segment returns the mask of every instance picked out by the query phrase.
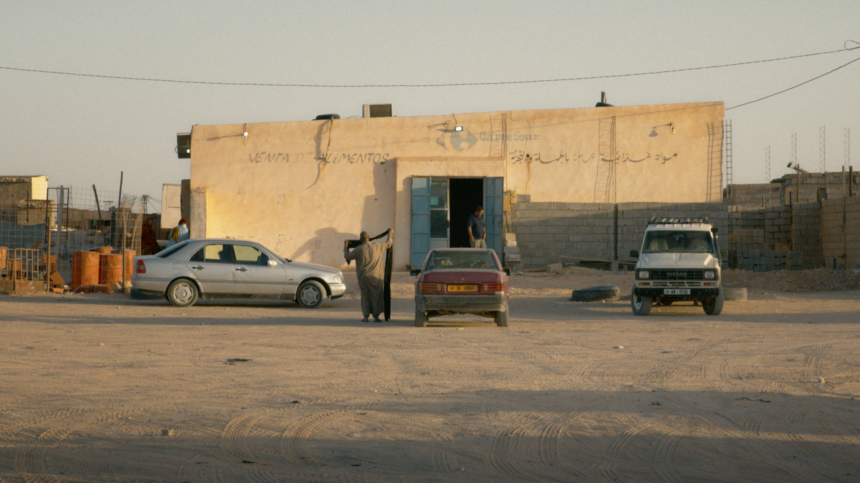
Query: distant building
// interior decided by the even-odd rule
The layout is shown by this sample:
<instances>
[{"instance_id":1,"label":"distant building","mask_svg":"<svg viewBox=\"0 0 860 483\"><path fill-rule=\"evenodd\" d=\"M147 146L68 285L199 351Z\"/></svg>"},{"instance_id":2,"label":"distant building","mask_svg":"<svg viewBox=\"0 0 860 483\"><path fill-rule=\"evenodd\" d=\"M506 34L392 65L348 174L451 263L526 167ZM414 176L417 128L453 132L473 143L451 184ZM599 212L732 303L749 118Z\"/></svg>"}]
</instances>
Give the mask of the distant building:
<instances>
[{"instance_id":1,"label":"distant building","mask_svg":"<svg viewBox=\"0 0 860 483\"><path fill-rule=\"evenodd\" d=\"M393 227L396 233L395 266L418 265L430 248L467 245L466 219L479 204L485 207L489 246L500 252L504 235L503 193L516 192L520 199L549 202L615 203L635 201L672 202L721 202L723 102L489 112L415 117L391 117L391 109L366 109L364 118L342 119L332 114L310 121L194 126L182 157L191 156L190 201L190 227L193 237L233 237L257 240L289 258L341 267L343 242L365 230L375 235ZM167 214L168 203L164 197L165 226L176 221ZM188 135L180 135L180 145L188 141Z\"/></svg>"},{"instance_id":2,"label":"distant building","mask_svg":"<svg viewBox=\"0 0 860 483\"><path fill-rule=\"evenodd\" d=\"M809 173L804 172L788 174L764 184L740 184L732 186L733 196L728 189L724 190L724 196L731 196L731 204L741 207L757 208L819 201L857 194L860 187L860 173L851 173L847 172ZM799 194L797 188L800 187Z\"/></svg>"},{"instance_id":3,"label":"distant building","mask_svg":"<svg viewBox=\"0 0 860 483\"><path fill-rule=\"evenodd\" d=\"M0 206L13 206L22 201L33 200L47 200L48 177L44 175L36 176L0 176Z\"/></svg>"}]
</instances>

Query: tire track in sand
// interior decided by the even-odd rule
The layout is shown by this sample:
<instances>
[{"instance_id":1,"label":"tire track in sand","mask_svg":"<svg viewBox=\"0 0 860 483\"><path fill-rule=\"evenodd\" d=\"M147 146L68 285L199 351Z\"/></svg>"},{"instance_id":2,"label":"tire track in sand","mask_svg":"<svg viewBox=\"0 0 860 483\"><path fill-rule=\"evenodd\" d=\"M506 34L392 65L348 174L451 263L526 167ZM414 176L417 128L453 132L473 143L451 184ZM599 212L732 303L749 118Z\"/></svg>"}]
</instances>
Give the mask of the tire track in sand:
<instances>
[{"instance_id":1,"label":"tire track in sand","mask_svg":"<svg viewBox=\"0 0 860 483\"><path fill-rule=\"evenodd\" d=\"M245 461L256 461L257 457L248 443L248 438L255 424L265 416L259 413L252 413L241 416L230 421L225 427L222 433L220 446L225 455L235 463L240 464ZM254 467L245 470L246 479L255 483L276 483L281 480L267 470Z\"/></svg>"},{"instance_id":2,"label":"tire track in sand","mask_svg":"<svg viewBox=\"0 0 860 483\"><path fill-rule=\"evenodd\" d=\"M35 444L16 450L14 466L15 471L21 475L27 483L52 483L62 481L58 476L48 474L48 467L45 456L48 450L59 446L69 435L78 430L129 416L133 414L147 409L148 408L138 408L136 409L109 413L72 425L68 428L50 428L41 433L36 439ZM66 469L73 471L75 467ZM81 467L86 469L85 465Z\"/></svg>"},{"instance_id":3,"label":"tire track in sand","mask_svg":"<svg viewBox=\"0 0 860 483\"><path fill-rule=\"evenodd\" d=\"M306 442L322 428L350 415L356 411L368 409L381 403L381 401L375 401L364 404L356 405L341 409L318 412L305 417L288 425L280 437L281 451L291 463L298 463L306 465L314 465L317 469L326 466L325 462L318 459L311 452L306 449ZM302 474L300 468L295 468L296 474Z\"/></svg>"}]
</instances>

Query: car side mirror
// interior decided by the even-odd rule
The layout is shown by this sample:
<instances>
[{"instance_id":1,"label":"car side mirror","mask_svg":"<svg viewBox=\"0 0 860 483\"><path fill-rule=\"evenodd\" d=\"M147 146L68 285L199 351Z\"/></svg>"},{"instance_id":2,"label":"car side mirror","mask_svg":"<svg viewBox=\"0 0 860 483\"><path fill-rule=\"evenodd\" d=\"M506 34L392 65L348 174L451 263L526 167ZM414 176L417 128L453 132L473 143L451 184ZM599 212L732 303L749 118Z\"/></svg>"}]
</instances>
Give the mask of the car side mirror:
<instances>
[{"instance_id":1,"label":"car side mirror","mask_svg":"<svg viewBox=\"0 0 860 483\"><path fill-rule=\"evenodd\" d=\"M506 275L510 276L511 274L511 269L508 267L504 267L503 270Z\"/></svg>"},{"instance_id":2,"label":"car side mirror","mask_svg":"<svg viewBox=\"0 0 860 483\"><path fill-rule=\"evenodd\" d=\"M413 276L418 276L421 272L421 270L419 269L414 269L410 271L410 275Z\"/></svg>"},{"instance_id":3,"label":"car side mirror","mask_svg":"<svg viewBox=\"0 0 860 483\"><path fill-rule=\"evenodd\" d=\"M275 267L278 265L277 261L269 259L267 265L270 267Z\"/></svg>"},{"instance_id":4,"label":"car side mirror","mask_svg":"<svg viewBox=\"0 0 860 483\"><path fill-rule=\"evenodd\" d=\"M713 227L712 226L711 231L713 234L717 234L718 232L719 231L717 227Z\"/></svg>"},{"instance_id":5,"label":"car side mirror","mask_svg":"<svg viewBox=\"0 0 860 483\"><path fill-rule=\"evenodd\" d=\"M638 250L631 250L630 253L630 257L633 258L637 259L639 258L639 254Z\"/></svg>"}]
</instances>

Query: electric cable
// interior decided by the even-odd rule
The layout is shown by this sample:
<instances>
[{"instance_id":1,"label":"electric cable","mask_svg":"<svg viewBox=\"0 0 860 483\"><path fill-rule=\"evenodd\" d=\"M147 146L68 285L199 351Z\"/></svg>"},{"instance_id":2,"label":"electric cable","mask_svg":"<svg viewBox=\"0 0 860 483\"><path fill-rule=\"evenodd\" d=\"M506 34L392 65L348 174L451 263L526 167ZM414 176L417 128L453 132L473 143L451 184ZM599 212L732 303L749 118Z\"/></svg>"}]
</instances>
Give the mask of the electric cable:
<instances>
[{"instance_id":1,"label":"electric cable","mask_svg":"<svg viewBox=\"0 0 860 483\"><path fill-rule=\"evenodd\" d=\"M444 83L432 84L312 84L290 83L283 84L269 83L200 81L105 75L34 69L5 66L0 66L0 70L106 79L170 83L234 86L271 87L339 88L420 88L474 86L507 85L564 82L645 76L713 69L782 61L845 52L860 48L860 43L850 40L843 43L843 49L784 57L717 65L656 71L624 74L547 79L511 81L477 82ZM849 43L859 44L855 47L848 47Z\"/></svg>"},{"instance_id":2,"label":"electric cable","mask_svg":"<svg viewBox=\"0 0 860 483\"><path fill-rule=\"evenodd\" d=\"M824 77L860 60L860 57L859 57L851 61L827 72L796 85L758 99L750 101L731 107L725 108L726 111L752 104L789 91Z\"/></svg>"}]
</instances>

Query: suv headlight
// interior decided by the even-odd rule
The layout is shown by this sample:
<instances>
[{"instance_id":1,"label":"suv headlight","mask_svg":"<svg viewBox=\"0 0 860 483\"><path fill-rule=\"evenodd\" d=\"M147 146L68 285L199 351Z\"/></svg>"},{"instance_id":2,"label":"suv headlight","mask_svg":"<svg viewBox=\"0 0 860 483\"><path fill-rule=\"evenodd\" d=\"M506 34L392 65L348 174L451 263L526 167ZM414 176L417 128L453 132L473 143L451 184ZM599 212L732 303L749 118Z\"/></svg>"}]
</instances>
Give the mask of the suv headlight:
<instances>
[{"instance_id":1,"label":"suv headlight","mask_svg":"<svg viewBox=\"0 0 860 483\"><path fill-rule=\"evenodd\" d=\"M638 278L643 279L648 279L650 275L649 271L645 270L640 270L638 273Z\"/></svg>"},{"instance_id":2,"label":"suv headlight","mask_svg":"<svg viewBox=\"0 0 860 483\"><path fill-rule=\"evenodd\" d=\"M714 271L705 271L704 274L704 278L710 280L715 279L715 275L716 275Z\"/></svg>"},{"instance_id":3,"label":"suv headlight","mask_svg":"<svg viewBox=\"0 0 860 483\"><path fill-rule=\"evenodd\" d=\"M343 279L342 274L339 273L335 275L334 278L335 283L343 283Z\"/></svg>"}]
</instances>

